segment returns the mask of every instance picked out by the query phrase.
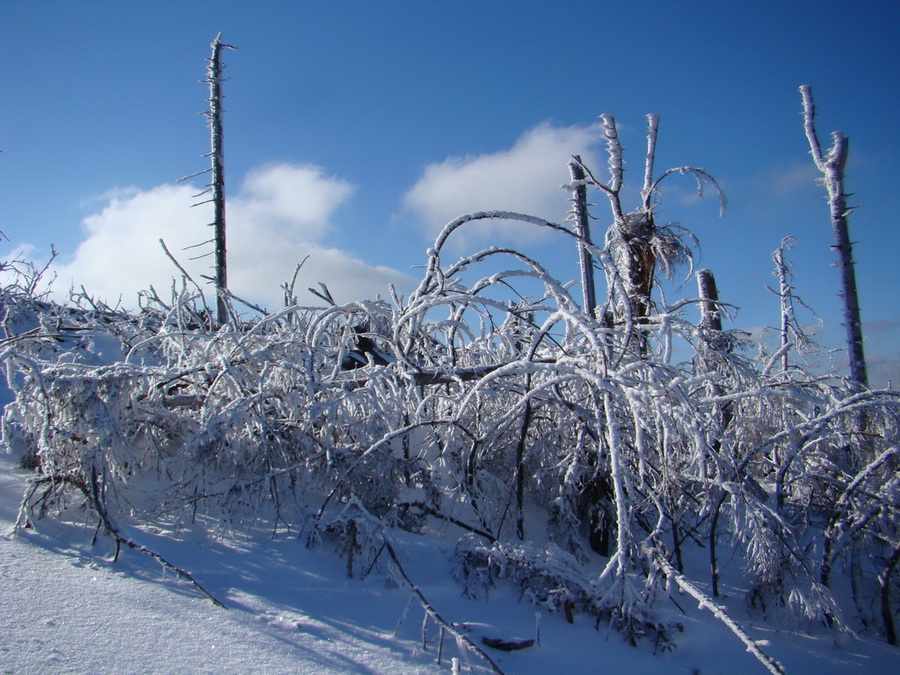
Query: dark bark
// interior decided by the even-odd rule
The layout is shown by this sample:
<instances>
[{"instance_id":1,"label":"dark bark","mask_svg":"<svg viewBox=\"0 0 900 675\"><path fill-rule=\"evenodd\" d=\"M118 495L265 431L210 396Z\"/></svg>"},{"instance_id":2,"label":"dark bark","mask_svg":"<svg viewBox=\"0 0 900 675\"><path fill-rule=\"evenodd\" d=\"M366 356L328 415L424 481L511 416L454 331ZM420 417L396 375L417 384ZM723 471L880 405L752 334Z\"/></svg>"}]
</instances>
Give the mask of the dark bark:
<instances>
[{"instance_id":1,"label":"dark bark","mask_svg":"<svg viewBox=\"0 0 900 675\"><path fill-rule=\"evenodd\" d=\"M587 205L587 188L585 184L586 175L579 156L574 156L569 163L569 171L574 186L572 190L573 214L575 218L575 233L585 242L592 243ZM584 243L579 243L579 260L584 303L584 310L592 315L596 306L596 296L592 255Z\"/></svg>"},{"instance_id":2,"label":"dark bark","mask_svg":"<svg viewBox=\"0 0 900 675\"><path fill-rule=\"evenodd\" d=\"M516 503L517 511L516 530L519 540L525 540L524 525L525 491L525 459L527 447L527 438L532 418L532 407L529 399L525 404L519 436L516 448ZM530 374L526 379L526 391L530 391Z\"/></svg>"},{"instance_id":3,"label":"dark bark","mask_svg":"<svg viewBox=\"0 0 900 675\"><path fill-rule=\"evenodd\" d=\"M894 645L898 644L893 618L890 595L891 585L891 577L900 559L900 545L896 545L885 566L878 578L881 596L881 614L885 629L886 637L889 644Z\"/></svg>"},{"instance_id":4,"label":"dark bark","mask_svg":"<svg viewBox=\"0 0 900 675\"><path fill-rule=\"evenodd\" d=\"M705 269L697 270L696 276L701 303L701 320L700 327L706 330L720 332L722 331L722 324L721 313L717 304L718 298L718 294L715 279L711 272Z\"/></svg>"}]
</instances>

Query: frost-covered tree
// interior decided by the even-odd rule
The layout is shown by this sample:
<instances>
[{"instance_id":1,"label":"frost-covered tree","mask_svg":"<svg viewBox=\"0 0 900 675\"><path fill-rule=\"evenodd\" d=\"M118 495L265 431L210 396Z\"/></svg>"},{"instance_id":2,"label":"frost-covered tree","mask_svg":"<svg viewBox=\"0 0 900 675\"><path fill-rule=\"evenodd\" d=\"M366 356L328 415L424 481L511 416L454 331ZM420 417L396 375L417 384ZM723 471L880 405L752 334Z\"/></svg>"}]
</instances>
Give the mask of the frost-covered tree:
<instances>
[{"instance_id":1,"label":"frost-covered tree","mask_svg":"<svg viewBox=\"0 0 900 675\"><path fill-rule=\"evenodd\" d=\"M868 386L868 377L863 345L862 325L851 240L849 233L848 216L852 208L847 206L847 196L844 186L844 176L850 141L840 132L832 132L833 143L827 154L823 152L815 127L815 109L810 85L804 85L800 87L803 104L804 127L815 165L823 175L823 182L828 194L828 201L842 290L841 294L844 305L844 319L851 378L862 386Z\"/></svg>"},{"instance_id":2,"label":"frost-covered tree","mask_svg":"<svg viewBox=\"0 0 900 675\"><path fill-rule=\"evenodd\" d=\"M209 108L204 114L207 118L210 131L210 168L184 177L180 181L209 173L210 180L205 189L195 196L199 197L209 194L208 198L194 205L211 203L213 207L213 219L209 226L213 228L213 239L202 244L213 243L214 277L205 277L213 282L216 294L216 320L221 325L227 322L230 314L228 304L227 245L224 145L223 108L223 96L222 89L224 64L222 56L223 49L237 49L234 46L223 42L219 33L210 45L212 55L208 58L207 75L204 81L209 85Z\"/></svg>"}]
</instances>

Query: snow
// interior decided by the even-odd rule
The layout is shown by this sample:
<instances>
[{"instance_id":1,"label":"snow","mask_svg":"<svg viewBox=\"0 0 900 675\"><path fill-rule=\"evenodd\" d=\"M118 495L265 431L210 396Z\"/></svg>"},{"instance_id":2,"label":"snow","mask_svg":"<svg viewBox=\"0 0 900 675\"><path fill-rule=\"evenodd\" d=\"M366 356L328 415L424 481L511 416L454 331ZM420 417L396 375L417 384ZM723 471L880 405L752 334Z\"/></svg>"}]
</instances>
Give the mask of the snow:
<instances>
[{"instance_id":1,"label":"snow","mask_svg":"<svg viewBox=\"0 0 900 675\"><path fill-rule=\"evenodd\" d=\"M213 536L203 522L176 531L141 532L141 541L187 571L230 608L217 608L190 585L142 554L125 549L114 562L108 542L101 538L93 547L94 522L77 523L49 518L38 521L36 529L11 532L27 473L18 468L10 456L0 456L0 655L0 673L48 673L449 673L456 657L465 673L469 662L480 672L490 672L476 656L459 652L451 637L445 638L440 666L437 662L439 628L431 621L425 627L428 649L422 652L423 611L407 588L391 583L378 570L362 580L348 578L346 564L326 546L311 551L297 536L235 533ZM685 628L674 651L654 656L648 646L628 647L617 633L578 613L570 625L562 614L539 614L511 587L497 587L486 602L462 598L459 585L450 578L448 552L437 538L398 534L405 569L439 613L465 630L479 646L483 636L516 641L540 637L536 646L511 653L486 649L504 673L588 673L601 669L632 673L760 673L764 668L727 629L708 614L681 603L687 613L679 617ZM831 635L804 636L774 631L744 622L745 629L792 673L899 672L900 651L874 639L846 640L837 647ZM745 620L734 601L728 610Z\"/></svg>"},{"instance_id":2,"label":"snow","mask_svg":"<svg viewBox=\"0 0 900 675\"><path fill-rule=\"evenodd\" d=\"M400 617L406 598L381 587L360 588L327 569L335 560L316 556L297 543L278 550L277 542L260 541L204 542L197 538L167 553L195 570L231 609L222 611L144 556L128 551L113 563L89 550L92 530L42 521L37 532L29 531L0 540L0 569L3 591L0 601L0 673L321 673L380 672L436 673L429 658L415 658L413 643L392 638L393 627L378 618ZM8 531L14 518L22 475L3 460L1 526Z\"/></svg>"}]
</instances>

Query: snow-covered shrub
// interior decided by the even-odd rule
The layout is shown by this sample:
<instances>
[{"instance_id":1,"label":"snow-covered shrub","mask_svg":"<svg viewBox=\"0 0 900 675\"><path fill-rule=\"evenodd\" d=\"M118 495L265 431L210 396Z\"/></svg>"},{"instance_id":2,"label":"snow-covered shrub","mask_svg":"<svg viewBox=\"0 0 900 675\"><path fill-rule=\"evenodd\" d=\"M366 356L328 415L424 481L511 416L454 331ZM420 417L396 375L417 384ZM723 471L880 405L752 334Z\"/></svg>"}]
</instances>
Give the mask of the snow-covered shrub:
<instances>
[{"instance_id":1,"label":"snow-covered shrub","mask_svg":"<svg viewBox=\"0 0 900 675\"><path fill-rule=\"evenodd\" d=\"M456 572L468 595L476 598L487 597L489 590L501 580L511 582L522 589L522 593L528 600L553 612L572 611L575 607L591 612L594 608L595 599L591 581L585 578L581 567L574 558L552 544L540 549L532 543L495 542L487 543L472 535L467 535L459 540L456 550L457 563Z\"/></svg>"}]
</instances>

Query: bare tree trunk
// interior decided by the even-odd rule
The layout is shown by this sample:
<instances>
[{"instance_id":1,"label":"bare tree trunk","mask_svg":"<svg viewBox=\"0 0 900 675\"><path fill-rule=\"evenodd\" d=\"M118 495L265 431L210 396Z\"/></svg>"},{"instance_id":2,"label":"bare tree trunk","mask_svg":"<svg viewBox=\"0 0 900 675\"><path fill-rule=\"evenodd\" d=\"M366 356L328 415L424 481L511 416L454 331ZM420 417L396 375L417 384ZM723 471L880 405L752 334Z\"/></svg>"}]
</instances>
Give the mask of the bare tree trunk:
<instances>
[{"instance_id":1,"label":"bare tree trunk","mask_svg":"<svg viewBox=\"0 0 900 675\"><path fill-rule=\"evenodd\" d=\"M888 558L885 566L879 575L878 580L881 596L881 612L887 640L892 645L898 645L896 632L893 619L893 611L891 605L890 593L891 587L891 576L900 559L900 545L896 545L892 553Z\"/></svg>"},{"instance_id":2,"label":"bare tree trunk","mask_svg":"<svg viewBox=\"0 0 900 675\"><path fill-rule=\"evenodd\" d=\"M696 272L696 277L698 285L698 290L701 301L701 318L700 327L706 330L720 332L722 331L722 324L721 313L718 306L718 294L714 276L708 269L701 269Z\"/></svg>"},{"instance_id":3,"label":"bare tree trunk","mask_svg":"<svg viewBox=\"0 0 900 675\"><path fill-rule=\"evenodd\" d=\"M221 51L223 47L234 49L231 45L223 44L220 32L211 44L212 52L209 63L207 80L210 86L209 109L208 115L211 133L211 168L212 176L211 185L214 216L213 220L215 249L215 285L217 297L217 321L220 325L228 322L228 311L225 298L227 287L227 262L225 198L223 130L222 123L222 70Z\"/></svg>"},{"instance_id":4,"label":"bare tree trunk","mask_svg":"<svg viewBox=\"0 0 900 675\"><path fill-rule=\"evenodd\" d=\"M532 409L530 400L525 403L516 451L516 509L517 513L516 520L516 534L520 540L525 540L524 521L525 497L525 458L527 447L527 438L532 418ZM525 391L528 392L531 388L531 376L527 375Z\"/></svg>"},{"instance_id":5,"label":"bare tree trunk","mask_svg":"<svg viewBox=\"0 0 900 675\"><path fill-rule=\"evenodd\" d=\"M586 178L580 156L574 156L569 164L570 175L574 185L572 192L573 212L575 223L575 231L585 242L592 243L589 222L589 214L587 208L587 188L584 182ZM593 262L592 254L583 243L579 243L579 258L585 311L593 315L596 307L596 301Z\"/></svg>"},{"instance_id":6,"label":"bare tree trunk","mask_svg":"<svg viewBox=\"0 0 900 675\"><path fill-rule=\"evenodd\" d=\"M719 597L719 573L717 551L717 541L718 531L717 527L719 516L727 494L722 488L717 488L719 491L719 495L712 509L708 534L711 587L713 597Z\"/></svg>"},{"instance_id":7,"label":"bare tree trunk","mask_svg":"<svg viewBox=\"0 0 900 675\"><path fill-rule=\"evenodd\" d=\"M833 132L834 143L825 157L817 137L814 124L815 112L810 85L799 87L802 96L805 131L816 166L823 173L825 186L828 192L831 220L835 242L834 247L837 252L841 277L844 306L844 316L851 378L860 385L868 386L868 377L863 348L863 338L854 263L847 216L849 212L844 189L844 172L848 151L849 141L841 132Z\"/></svg>"},{"instance_id":8,"label":"bare tree trunk","mask_svg":"<svg viewBox=\"0 0 900 675\"><path fill-rule=\"evenodd\" d=\"M700 300L701 316L700 327L703 332L704 350L715 350L730 351L730 347L722 338L723 323L718 302L718 292L714 276L708 269L697 270L696 276ZM713 597L719 597L719 576L717 542L719 516L729 494L722 488L717 486L718 493L711 512L708 535L709 557L712 591ZM718 423L719 428L710 442L710 449L718 455L722 447L722 439L734 416L732 404L729 402L724 404L716 404L714 408L714 416ZM703 368L708 371L715 370L718 366L711 354L700 358ZM720 396L723 392L719 384L711 381L709 392L712 396ZM702 470L706 479L706 465L705 461Z\"/></svg>"},{"instance_id":9,"label":"bare tree trunk","mask_svg":"<svg viewBox=\"0 0 900 675\"><path fill-rule=\"evenodd\" d=\"M702 269L697 271L696 275L701 302L701 319L700 326L704 333L703 338L706 348L723 353L729 353L734 349L723 332L722 314L718 301L718 294L715 278L709 270ZM720 422L721 433L729 426L733 418L732 402L716 406L716 419ZM708 354L703 365L706 371L721 370L721 362L714 358L712 354ZM723 392L719 384L712 382L710 392L712 396L720 396ZM717 437L712 444L713 449L718 452L721 446L721 437Z\"/></svg>"}]
</instances>

